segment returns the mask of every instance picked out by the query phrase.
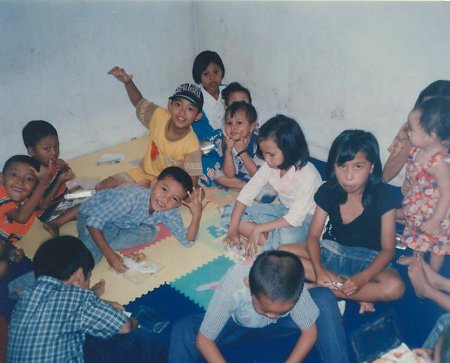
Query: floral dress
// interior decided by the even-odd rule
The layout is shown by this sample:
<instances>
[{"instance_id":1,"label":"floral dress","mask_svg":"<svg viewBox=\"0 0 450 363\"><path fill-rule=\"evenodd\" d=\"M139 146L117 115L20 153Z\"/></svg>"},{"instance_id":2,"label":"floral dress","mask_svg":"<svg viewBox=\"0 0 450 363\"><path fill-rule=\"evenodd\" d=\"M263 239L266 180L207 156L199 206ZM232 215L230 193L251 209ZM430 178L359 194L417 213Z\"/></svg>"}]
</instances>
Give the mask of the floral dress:
<instances>
[{"instance_id":1,"label":"floral dress","mask_svg":"<svg viewBox=\"0 0 450 363\"><path fill-rule=\"evenodd\" d=\"M436 178L431 171L432 167L442 162L450 162L450 155L443 151L440 151L432 156L426 163L417 163L415 159L418 149L412 149L407 162L406 177L412 187L403 200L403 210L406 220L406 224L402 238L403 244L412 249L419 252L429 252L439 255L443 255L450 254L450 208L441 223L441 227L436 234L429 234L423 233L421 229L423 224L429 219L436 209L437 202L439 198L439 191Z\"/></svg>"}]
</instances>

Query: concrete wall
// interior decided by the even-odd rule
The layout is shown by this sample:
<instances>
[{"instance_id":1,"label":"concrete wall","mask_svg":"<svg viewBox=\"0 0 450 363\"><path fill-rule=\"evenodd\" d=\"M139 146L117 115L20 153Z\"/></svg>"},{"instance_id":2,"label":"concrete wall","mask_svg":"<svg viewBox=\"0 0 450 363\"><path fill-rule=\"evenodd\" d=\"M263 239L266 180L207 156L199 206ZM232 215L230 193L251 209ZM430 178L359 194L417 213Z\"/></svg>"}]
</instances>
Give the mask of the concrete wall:
<instances>
[{"instance_id":1,"label":"concrete wall","mask_svg":"<svg viewBox=\"0 0 450 363\"><path fill-rule=\"evenodd\" d=\"M133 110L121 85L105 73L111 66L118 63L134 74L136 82L143 94L163 104L177 84L191 80L192 61L198 51L209 49L215 50L221 55L226 67L225 83L237 80L251 89L255 105L263 120L277 113L285 113L297 119L304 129L313 155L325 160L330 143L339 132L347 128L362 128L374 132L381 144L383 160L387 157L386 149L410 110L420 90L435 79L450 79L450 3L442 2L378 2L269 2L209 1L93 2L0 2L0 21L1 96L3 113L1 120L2 140L0 157L3 161L11 154L23 151L19 132L27 120L42 118L53 122L59 130L63 157L67 158L101 148L143 133L144 129L134 120Z\"/></svg>"}]
</instances>

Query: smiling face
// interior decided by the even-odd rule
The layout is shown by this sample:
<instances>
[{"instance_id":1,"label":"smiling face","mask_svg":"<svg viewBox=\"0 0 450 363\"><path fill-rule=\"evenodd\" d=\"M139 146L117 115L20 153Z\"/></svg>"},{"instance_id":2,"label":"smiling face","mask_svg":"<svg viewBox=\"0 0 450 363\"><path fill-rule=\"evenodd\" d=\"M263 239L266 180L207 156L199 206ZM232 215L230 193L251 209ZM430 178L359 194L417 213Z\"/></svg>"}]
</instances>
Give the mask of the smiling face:
<instances>
[{"instance_id":1,"label":"smiling face","mask_svg":"<svg viewBox=\"0 0 450 363\"><path fill-rule=\"evenodd\" d=\"M150 198L150 211L164 211L172 209L179 207L181 203L187 196L187 192L181 184L173 178L168 176L163 179L157 180L152 190Z\"/></svg>"},{"instance_id":2,"label":"smiling face","mask_svg":"<svg viewBox=\"0 0 450 363\"><path fill-rule=\"evenodd\" d=\"M279 167L284 161L284 156L282 152L279 148L275 141L269 138L259 142L259 147L261 151L265 161L267 162L268 166L275 169Z\"/></svg>"},{"instance_id":3,"label":"smiling face","mask_svg":"<svg viewBox=\"0 0 450 363\"><path fill-rule=\"evenodd\" d=\"M338 181L341 186L347 193L351 194L355 193L362 194L369 177L373 170L373 166L366 158L365 154L361 152L358 152L353 159L339 165L340 164L335 163L334 168L336 177Z\"/></svg>"},{"instance_id":4,"label":"smiling face","mask_svg":"<svg viewBox=\"0 0 450 363\"><path fill-rule=\"evenodd\" d=\"M225 131L226 135L235 141L238 141L242 139L248 138L253 132L256 126L256 122L250 123L247 118L246 112L242 110L237 110L232 117L229 112L228 114L227 112L225 126Z\"/></svg>"},{"instance_id":5,"label":"smiling face","mask_svg":"<svg viewBox=\"0 0 450 363\"><path fill-rule=\"evenodd\" d=\"M59 146L59 141L58 136L54 135L49 135L39 140L34 147L28 147L27 151L30 156L36 159L45 166L48 166L52 160L55 161L58 159L60 153Z\"/></svg>"},{"instance_id":6,"label":"smiling face","mask_svg":"<svg viewBox=\"0 0 450 363\"><path fill-rule=\"evenodd\" d=\"M10 166L5 172L3 176L3 184L8 195L12 200L16 202L20 202L24 200L30 196L37 182L37 179L30 165L25 163L17 162L13 162Z\"/></svg>"},{"instance_id":7,"label":"smiling face","mask_svg":"<svg viewBox=\"0 0 450 363\"><path fill-rule=\"evenodd\" d=\"M175 98L169 102L168 110L170 114L171 120L172 125L175 131L183 131L188 129L194 121L199 120L203 114L199 111L198 107L189 101L183 98Z\"/></svg>"},{"instance_id":8,"label":"smiling face","mask_svg":"<svg viewBox=\"0 0 450 363\"><path fill-rule=\"evenodd\" d=\"M270 319L274 319L289 312L295 306L295 302L289 301L274 301L263 295L257 297L254 295L252 295L252 303L255 310L258 314L263 315Z\"/></svg>"},{"instance_id":9,"label":"smiling face","mask_svg":"<svg viewBox=\"0 0 450 363\"><path fill-rule=\"evenodd\" d=\"M221 68L216 63L210 63L208 66L201 74L200 80L203 87L210 95L217 99L219 95L219 87L222 81L223 76Z\"/></svg>"}]
</instances>

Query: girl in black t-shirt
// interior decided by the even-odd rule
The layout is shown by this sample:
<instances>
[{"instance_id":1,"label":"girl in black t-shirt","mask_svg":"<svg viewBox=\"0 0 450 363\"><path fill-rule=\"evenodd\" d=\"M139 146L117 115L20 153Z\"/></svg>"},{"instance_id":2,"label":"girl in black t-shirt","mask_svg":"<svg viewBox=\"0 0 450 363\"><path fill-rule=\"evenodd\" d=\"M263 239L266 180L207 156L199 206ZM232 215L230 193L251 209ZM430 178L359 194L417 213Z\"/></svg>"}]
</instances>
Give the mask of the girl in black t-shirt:
<instances>
[{"instance_id":1,"label":"girl in black t-shirt","mask_svg":"<svg viewBox=\"0 0 450 363\"><path fill-rule=\"evenodd\" d=\"M395 198L391 196L387 187L382 181L382 171L377 140L371 133L360 130L346 130L335 139L330 150L326 169L328 181L319 188L315 195L316 209L310 227L306 243L300 243L285 245L279 248L295 253L301 258L306 270L306 277L320 286L327 286L334 290L336 297L355 300L361 303L360 313L374 310L373 301L389 301L398 299L404 294L404 285L402 279L395 270L387 268L395 253L395 210L398 206Z\"/></svg>"}]
</instances>

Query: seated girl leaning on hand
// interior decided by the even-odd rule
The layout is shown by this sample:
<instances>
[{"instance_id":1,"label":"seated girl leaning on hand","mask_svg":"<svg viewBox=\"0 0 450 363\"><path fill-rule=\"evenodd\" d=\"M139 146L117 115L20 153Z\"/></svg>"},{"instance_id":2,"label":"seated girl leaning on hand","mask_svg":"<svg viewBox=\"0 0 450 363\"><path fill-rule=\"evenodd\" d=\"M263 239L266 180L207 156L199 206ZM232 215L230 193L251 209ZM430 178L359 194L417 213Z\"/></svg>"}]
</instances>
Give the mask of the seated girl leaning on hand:
<instances>
[{"instance_id":1,"label":"seated girl leaning on hand","mask_svg":"<svg viewBox=\"0 0 450 363\"><path fill-rule=\"evenodd\" d=\"M400 298L404 292L404 284L398 273L388 267L395 253L395 214L396 202L383 182L378 142L371 133L360 130L346 130L335 139L330 150L326 169L328 181L320 187L314 197L317 205L305 243L299 243L283 245L279 248L297 254L301 259L305 268L307 280L314 281L317 285L330 287L338 298L347 298L361 302L360 313L374 310L373 301L392 301ZM322 235L326 223L326 230Z\"/></svg>"},{"instance_id":2,"label":"seated girl leaning on hand","mask_svg":"<svg viewBox=\"0 0 450 363\"><path fill-rule=\"evenodd\" d=\"M275 249L282 243L292 243L305 239L315 207L314 194L322 182L320 175L313 165L308 160L309 152L305 137L298 123L294 120L283 115L278 115L268 120L259 130L257 155L266 161L243 188L239 195L235 204L225 206L222 215L222 223L225 228L229 227L225 241L228 245L242 247L240 235L248 239L245 247L246 255L251 255L257 252L259 245L265 251ZM259 203L252 205L255 198L268 182L277 193L281 204L263 204Z\"/></svg>"}]
</instances>

